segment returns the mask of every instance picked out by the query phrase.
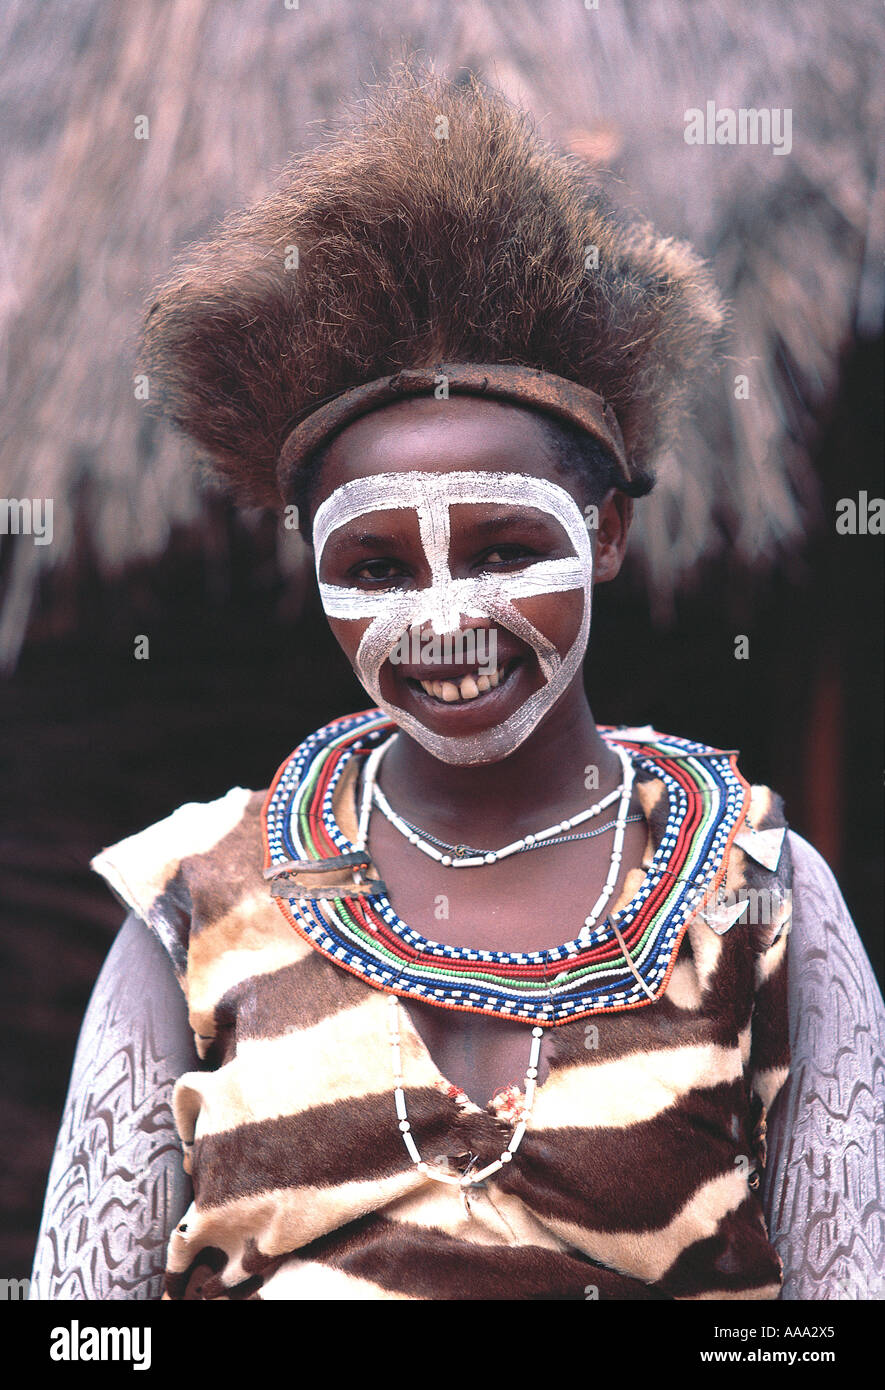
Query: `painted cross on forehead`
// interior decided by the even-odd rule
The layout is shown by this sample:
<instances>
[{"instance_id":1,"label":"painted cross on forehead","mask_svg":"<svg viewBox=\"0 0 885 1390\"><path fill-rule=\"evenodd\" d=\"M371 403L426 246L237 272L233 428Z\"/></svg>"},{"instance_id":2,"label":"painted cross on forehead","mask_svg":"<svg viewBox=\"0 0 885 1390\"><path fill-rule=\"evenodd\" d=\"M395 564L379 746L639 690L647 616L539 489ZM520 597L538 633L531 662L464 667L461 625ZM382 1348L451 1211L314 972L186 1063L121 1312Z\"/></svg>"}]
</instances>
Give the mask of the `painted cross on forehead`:
<instances>
[{"instance_id":1,"label":"painted cross on forehead","mask_svg":"<svg viewBox=\"0 0 885 1390\"><path fill-rule=\"evenodd\" d=\"M313 526L318 581L324 547L333 532L364 514L381 510L413 510L417 515L419 530L431 577L429 588L375 594L358 589L319 583L322 604L327 616L345 620L371 619L360 642L355 662L361 681L378 706L434 756L448 763L463 765L497 761L519 747L569 685L584 656L590 627L592 584L592 548L583 515L568 491L550 481L513 473L468 472L434 473L416 471L373 475L352 481L335 490L319 507ZM437 636L458 632L462 619L492 619L535 651L545 683L502 723L484 732L460 737L439 735L381 695L380 670L405 632L428 625ZM529 563L517 572L455 579L449 567L450 509L453 505L489 503L535 508L553 517L562 526L574 549L573 557ZM586 595L580 629L564 658L517 607L519 599L578 589Z\"/></svg>"}]
</instances>

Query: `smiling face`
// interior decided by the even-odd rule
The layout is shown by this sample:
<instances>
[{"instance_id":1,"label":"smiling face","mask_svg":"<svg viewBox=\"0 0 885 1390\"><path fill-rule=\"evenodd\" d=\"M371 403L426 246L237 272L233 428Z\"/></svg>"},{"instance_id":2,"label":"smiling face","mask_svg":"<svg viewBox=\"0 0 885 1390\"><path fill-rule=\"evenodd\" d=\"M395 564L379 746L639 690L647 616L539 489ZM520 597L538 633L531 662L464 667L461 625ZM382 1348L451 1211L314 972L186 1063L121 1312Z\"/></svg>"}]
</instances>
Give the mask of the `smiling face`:
<instances>
[{"instance_id":1,"label":"smiling face","mask_svg":"<svg viewBox=\"0 0 885 1390\"><path fill-rule=\"evenodd\" d=\"M547 435L533 411L463 395L446 401L415 398L365 415L340 433L328 450L314 498L314 540L321 597L335 635L374 701L431 753L447 763L470 764L498 761L523 743L581 677L581 665L587 642L598 533L588 534L579 483L559 472ZM620 564L630 503L609 498L601 511L623 523L605 528L602 578L610 578Z\"/></svg>"}]
</instances>

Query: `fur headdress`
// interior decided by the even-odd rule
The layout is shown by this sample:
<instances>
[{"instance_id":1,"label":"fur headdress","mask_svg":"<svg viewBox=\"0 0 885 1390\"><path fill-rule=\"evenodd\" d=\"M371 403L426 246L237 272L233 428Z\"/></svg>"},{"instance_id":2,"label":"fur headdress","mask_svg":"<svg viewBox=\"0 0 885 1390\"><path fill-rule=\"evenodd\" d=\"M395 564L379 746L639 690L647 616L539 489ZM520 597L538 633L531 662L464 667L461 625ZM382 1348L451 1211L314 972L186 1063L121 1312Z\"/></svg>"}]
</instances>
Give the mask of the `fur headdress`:
<instances>
[{"instance_id":1,"label":"fur headdress","mask_svg":"<svg viewBox=\"0 0 885 1390\"><path fill-rule=\"evenodd\" d=\"M710 363L724 313L711 277L690 247L617 215L601 190L592 186L581 163L541 142L528 116L474 78L457 85L414 63L405 63L317 145L291 161L266 200L227 219L213 238L188 249L154 299L146 317L140 359L156 407L201 446L211 465L244 504L275 505L281 500L277 471L282 446L297 423L339 394L406 369L442 361L531 367L592 389L613 409L633 468L651 472L656 452L670 440L699 375Z\"/></svg>"}]
</instances>

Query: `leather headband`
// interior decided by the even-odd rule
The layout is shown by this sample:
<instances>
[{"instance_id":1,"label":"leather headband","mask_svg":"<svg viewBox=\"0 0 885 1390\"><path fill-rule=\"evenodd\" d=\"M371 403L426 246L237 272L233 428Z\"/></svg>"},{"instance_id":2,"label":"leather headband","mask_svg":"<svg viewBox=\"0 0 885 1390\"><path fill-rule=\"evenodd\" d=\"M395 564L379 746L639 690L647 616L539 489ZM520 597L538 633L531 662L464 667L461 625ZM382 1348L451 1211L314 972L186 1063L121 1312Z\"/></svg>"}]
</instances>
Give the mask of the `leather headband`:
<instances>
[{"instance_id":1,"label":"leather headband","mask_svg":"<svg viewBox=\"0 0 885 1390\"><path fill-rule=\"evenodd\" d=\"M328 442L334 434L360 416L405 397L433 393L444 376L450 393L471 394L535 407L559 419L580 427L610 451L625 482L632 481L632 471L615 411L596 392L573 381L535 368L504 364L441 363L436 366L409 368L348 390L317 407L294 427L283 442L277 467L277 481L283 501L290 499L294 478L312 454Z\"/></svg>"}]
</instances>

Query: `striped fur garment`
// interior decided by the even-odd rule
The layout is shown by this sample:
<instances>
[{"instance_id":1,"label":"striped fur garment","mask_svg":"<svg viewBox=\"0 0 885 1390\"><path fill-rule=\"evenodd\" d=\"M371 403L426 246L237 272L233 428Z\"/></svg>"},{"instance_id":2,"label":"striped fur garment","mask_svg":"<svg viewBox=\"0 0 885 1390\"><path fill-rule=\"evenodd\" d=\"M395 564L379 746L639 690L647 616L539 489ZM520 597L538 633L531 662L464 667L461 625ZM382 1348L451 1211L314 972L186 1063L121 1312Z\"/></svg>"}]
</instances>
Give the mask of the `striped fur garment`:
<instances>
[{"instance_id":1,"label":"striped fur garment","mask_svg":"<svg viewBox=\"0 0 885 1390\"><path fill-rule=\"evenodd\" d=\"M465 1195L416 1171L403 1146L393 1103L387 995L325 957L287 922L263 875L262 827L266 793L235 788L214 803L182 805L173 815L96 856L93 866L164 942L187 1000L203 1070L181 1075L174 1091L175 1118L195 1199L169 1243L166 1299L775 1299L779 1292L782 1266L767 1237L757 1186L765 1160L765 1116L789 1068L786 953L792 871L786 836L774 871L734 843L727 850L724 890L740 897L768 893L783 905L762 925L739 923L720 934L697 912L688 923L663 997L645 1007L596 1014L591 1046L584 1018L550 1029L549 1076L538 1089L529 1127L513 1162ZM442 1077L401 1001L401 1045L408 1112L422 1155L458 1166L469 1153L481 1167L497 1158L509 1138L520 1095L508 1087L482 1110ZM636 893L663 834L667 802L662 781L649 777L636 783L650 834L642 867L628 875L618 909ZM785 825L780 798L763 786L751 787L748 818L757 831ZM346 834L355 832L355 764L335 789L335 815Z\"/></svg>"}]
</instances>

